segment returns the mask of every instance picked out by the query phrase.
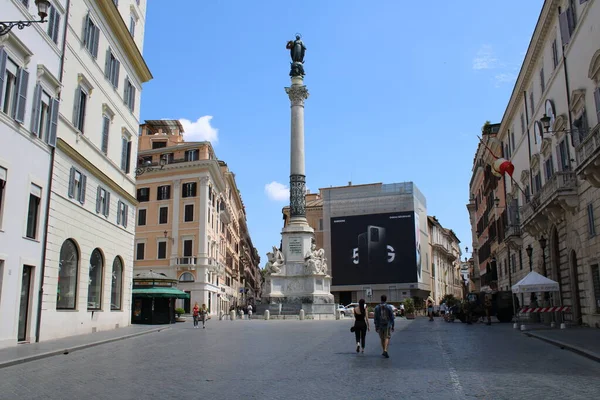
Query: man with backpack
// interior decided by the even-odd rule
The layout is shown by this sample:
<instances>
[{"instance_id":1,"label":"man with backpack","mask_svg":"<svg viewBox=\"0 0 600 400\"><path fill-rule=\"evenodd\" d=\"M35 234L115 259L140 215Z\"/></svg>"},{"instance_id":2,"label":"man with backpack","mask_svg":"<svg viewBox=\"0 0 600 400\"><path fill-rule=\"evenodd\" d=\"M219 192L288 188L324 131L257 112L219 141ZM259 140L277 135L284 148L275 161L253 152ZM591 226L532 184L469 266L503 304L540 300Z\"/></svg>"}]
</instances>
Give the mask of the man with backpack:
<instances>
[{"instance_id":1,"label":"man with backpack","mask_svg":"<svg viewBox=\"0 0 600 400\"><path fill-rule=\"evenodd\" d=\"M386 358L389 358L388 351L388 347L391 334L394 330L394 317L392 308L386 303L387 297L385 294L381 296L381 304L377 305L374 312L374 322L376 330L379 334L383 351L382 355Z\"/></svg>"}]
</instances>

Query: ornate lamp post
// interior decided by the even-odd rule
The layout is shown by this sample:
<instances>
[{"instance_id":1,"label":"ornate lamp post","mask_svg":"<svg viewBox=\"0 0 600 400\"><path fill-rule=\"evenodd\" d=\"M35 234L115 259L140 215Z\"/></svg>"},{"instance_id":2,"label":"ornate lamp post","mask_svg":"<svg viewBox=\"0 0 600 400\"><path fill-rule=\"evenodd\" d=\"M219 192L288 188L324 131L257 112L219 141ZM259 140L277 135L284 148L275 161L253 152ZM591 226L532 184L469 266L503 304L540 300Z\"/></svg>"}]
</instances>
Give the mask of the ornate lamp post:
<instances>
[{"instance_id":1,"label":"ornate lamp post","mask_svg":"<svg viewBox=\"0 0 600 400\"><path fill-rule=\"evenodd\" d=\"M48 11L51 3L47 0L35 0L35 3L38 9L38 13L40 20L11 21L4 21L0 22L0 36L6 35L16 26L20 30L30 26L34 23L43 23L47 21L45 19L48 15Z\"/></svg>"},{"instance_id":2,"label":"ornate lamp post","mask_svg":"<svg viewBox=\"0 0 600 400\"><path fill-rule=\"evenodd\" d=\"M533 249L530 243L526 249L526 252L529 258L529 261L530 273L533 269L532 258Z\"/></svg>"},{"instance_id":3,"label":"ornate lamp post","mask_svg":"<svg viewBox=\"0 0 600 400\"><path fill-rule=\"evenodd\" d=\"M543 236L541 236L540 240L539 238L539 243L542 250L543 256L543 265L542 263L543 269L543 275L545 276L547 275L546 262L545 250L547 243L547 239Z\"/></svg>"}]
</instances>

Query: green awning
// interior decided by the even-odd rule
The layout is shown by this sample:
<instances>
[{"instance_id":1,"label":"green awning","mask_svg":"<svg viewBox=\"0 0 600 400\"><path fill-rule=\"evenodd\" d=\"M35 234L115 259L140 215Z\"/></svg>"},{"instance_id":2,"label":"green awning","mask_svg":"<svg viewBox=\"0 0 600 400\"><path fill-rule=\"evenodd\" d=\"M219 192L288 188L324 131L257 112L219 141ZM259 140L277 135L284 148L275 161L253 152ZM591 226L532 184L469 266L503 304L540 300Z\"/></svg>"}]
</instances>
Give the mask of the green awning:
<instances>
[{"instance_id":1,"label":"green awning","mask_svg":"<svg viewBox=\"0 0 600 400\"><path fill-rule=\"evenodd\" d=\"M169 287L155 287L151 288L141 288L133 289L132 292L133 297L152 298L168 298L189 299L190 295L187 293L178 289Z\"/></svg>"}]
</instances>

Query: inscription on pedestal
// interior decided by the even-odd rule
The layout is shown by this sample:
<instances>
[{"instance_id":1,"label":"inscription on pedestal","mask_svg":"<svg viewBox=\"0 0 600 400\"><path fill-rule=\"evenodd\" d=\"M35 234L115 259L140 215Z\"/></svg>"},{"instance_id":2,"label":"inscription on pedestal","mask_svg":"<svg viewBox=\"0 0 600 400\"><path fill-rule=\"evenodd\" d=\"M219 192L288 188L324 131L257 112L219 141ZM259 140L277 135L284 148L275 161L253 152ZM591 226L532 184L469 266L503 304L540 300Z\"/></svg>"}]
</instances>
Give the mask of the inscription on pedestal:
<instances>
[{"instance_id":1,"label":"inscription on pedestal","mask_svg":"<svg viewBox=\"0 0 600 400\"><path fill-rule=\"evenodd\" d=\"M302 238L298 237L291 237L289 240L289 255L298 255L302 256L302 252L303 248L302 243Z\"/></svg>"}]
</instances>

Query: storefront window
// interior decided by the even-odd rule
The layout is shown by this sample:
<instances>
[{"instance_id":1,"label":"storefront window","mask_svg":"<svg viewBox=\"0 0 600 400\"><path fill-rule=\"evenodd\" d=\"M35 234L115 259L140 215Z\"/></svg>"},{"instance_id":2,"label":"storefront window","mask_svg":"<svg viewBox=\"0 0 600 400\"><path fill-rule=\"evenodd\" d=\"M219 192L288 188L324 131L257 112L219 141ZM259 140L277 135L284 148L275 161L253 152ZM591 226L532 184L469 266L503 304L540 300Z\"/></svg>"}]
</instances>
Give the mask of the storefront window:
<instances>
[{"instance_id":1,"label":"storefront window","mask_svg":"<svg viewBox=\"0 0 600 400\"><path fill-rule=\"evenodd\" d=\"M101 309L102 280L104 260L102 254L99 249L95 249L91 255L89 269L88 294L88 301L87 306L88 310L97 310Z\"/></svg>"},{"instance_id":2,"label":"storefront window","mask_svg":"<svg viewBox=\"0 0 600 400\"><path fill-rule=\"evenodd\" d=\"M63 243L61 248L60 255L58 279L57 292L57 309L76 309L77 287L77 280L79 260L79 256L77 248L74 242L70 238Z\"/></svg>"},{"instance_id":3,"label":"storefront window","mask_svg":"<svg viewBox=\"0 0 600 400\"><path fill-rule=\"evenodd\" d=\"M121 259L118 255L113 261L112 272L111 300L111 310L121 310L122 306L122 293L123 271L123 264Z\"/></svg>"}]
</instances>

